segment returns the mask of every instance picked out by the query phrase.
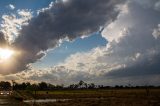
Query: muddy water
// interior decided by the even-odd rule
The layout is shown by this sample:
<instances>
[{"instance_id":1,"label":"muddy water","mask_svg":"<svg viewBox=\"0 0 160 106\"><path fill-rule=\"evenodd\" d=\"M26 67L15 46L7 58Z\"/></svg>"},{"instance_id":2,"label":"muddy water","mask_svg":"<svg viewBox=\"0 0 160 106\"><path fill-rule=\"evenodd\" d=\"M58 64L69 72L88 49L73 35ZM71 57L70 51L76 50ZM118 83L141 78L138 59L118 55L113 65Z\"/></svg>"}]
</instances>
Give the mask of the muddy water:
<instances>
[{"instance_id":1,"label":"muddy water","mask_svg":"<svg viewBox=\"0 0 160 106\"><path fill-rule=\"evenodd\" d=\"M25 100L22 102L29 103L45 103L52 102L63 101L61 102L70 100L72 99L39 99L37 100Z\"/></svg>"},{"instance_id":2,"label":"muddy water","mask_svg":"<svg viewBox=\"0 0 160 106\"><path fill-rule=\"evenodd\" d=\"M3 105L8 105L9 104L9 100L7 99L0 99L0 106Z\"/></svg>"},{"instance_id":3,"label":"muddy water","mask_svg":"<svg viewBox=\"0 0 160 106\"><path fill-rule=\"evenodd\" d=\"M11 97L5 96L7 97L1 96L0 97L0 106L26 106L23 102L17 101L13 99L9 98Z\"/></svg>"}]
</instances>

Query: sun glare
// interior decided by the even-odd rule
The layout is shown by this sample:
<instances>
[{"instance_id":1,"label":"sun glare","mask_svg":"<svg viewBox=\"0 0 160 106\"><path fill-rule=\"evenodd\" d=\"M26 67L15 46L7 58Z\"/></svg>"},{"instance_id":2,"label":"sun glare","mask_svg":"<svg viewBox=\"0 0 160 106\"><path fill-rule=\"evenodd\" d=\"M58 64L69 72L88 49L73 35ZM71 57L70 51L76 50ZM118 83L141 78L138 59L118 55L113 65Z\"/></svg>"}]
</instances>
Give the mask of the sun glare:
<instances>
[{"instance_id":1,"label":"sun glare","mask_svg":"<svg viewBox=\"0 0 160 106\"><path fill-rule=\"evenodd\" d=\"M0 60L7 60L8 59L13 55L14 51L10 49L8 49L0 48Z\"/></svg>"}]
</instances>

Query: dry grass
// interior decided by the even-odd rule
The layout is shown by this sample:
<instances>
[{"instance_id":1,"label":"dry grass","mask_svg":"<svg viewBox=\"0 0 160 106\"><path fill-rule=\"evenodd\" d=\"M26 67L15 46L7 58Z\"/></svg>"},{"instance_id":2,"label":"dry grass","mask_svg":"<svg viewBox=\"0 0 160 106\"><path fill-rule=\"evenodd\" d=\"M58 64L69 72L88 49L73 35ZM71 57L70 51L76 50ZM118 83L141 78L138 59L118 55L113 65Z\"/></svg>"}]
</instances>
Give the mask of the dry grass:
<instances>
[{"instance_id":1,"label":"dry grass","mask_svg":"<svg viewBox=\"0 0 160 106\"><path fill-rule=\"evenodd\" d=\"M53 99L71 99L71 100L63 102L60 101L58 102L53 103L37 104L37 106L160 106L160 89L148 89L150 90L142 89L99 89L95 90L63 90L49 91L47 95L46 92L47 91L41 91L37 92L36 97L38 99L48 99L46 98Z\"/></svg>"}]
</instances>

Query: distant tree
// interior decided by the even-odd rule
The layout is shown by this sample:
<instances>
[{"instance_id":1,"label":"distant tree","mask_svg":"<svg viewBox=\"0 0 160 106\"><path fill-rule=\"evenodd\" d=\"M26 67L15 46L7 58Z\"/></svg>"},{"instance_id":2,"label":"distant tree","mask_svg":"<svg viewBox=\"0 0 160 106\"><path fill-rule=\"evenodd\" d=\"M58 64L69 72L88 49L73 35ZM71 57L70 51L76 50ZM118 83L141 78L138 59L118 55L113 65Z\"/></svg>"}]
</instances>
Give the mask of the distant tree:
<instances>
[{"instance_id":1,"label":"distant tree","mask_svg":"<svg viewBox=\"0 0 160 106\"><path fill-rule=\"evenodd\" d=\"M102 85L98 85L98 88L104 88L104 86ZM105 88L108 88L106 85Z\"/></svg>"},{"instance_id":2,"label":"distant tree","mask_svg":"<svg viewBox=\"0 0 160 106\"><path fill-rule=\"evenodd\" d=\"M84 81L80 80L78 84L80 89L81 87L82 89L82 87L84 83Z\"/></svg>"},{"instance_id":3,"label":"distant tree","mask_svg":"<svg viewBox=\"0 0 160 106\"><path fill-rule=\"evenodd\" d=\"M36 84L32 84L30 87L31 90L38 90L39 86Z\"/></svg>"},{"instance_id":4,"label":"distant tree","mask_svg":"<svg viewBox=\"0 0 160 106\"><path fill-rule=\"evenodd\" d=\"M80 86L77 84L75 84L74 87L76 89Z\"/></svg>"},{"instance_id":5,"label":"distant tree","mask_svg":"<svg viewBox=\"0 0 160 106\"><path fill-rule=\"evenodd\" d=\"M30 82L27 82L26 85L27 87L31 86Z\"/></svg>"},{"instance_id":6,"label":"distant tree","mask_svg":"<svg viewBox=\"0 0 160 106\"><path fill-rule=\"evenodd\" d=\"M119 88L119 85L115 85L115 88Z\"/></svg>"},{"instance_id":7,"label":"distant tree","mask_svg":"<svg viewBox=\"0 0 160 106\"><path fill-rule=\"evenodd\" d=\"M93 83L88 84L89 87L87 87L91 89L95 88L95 84Z\"/></svg>"},{"instance_id":8,"label":"distant tree","mask_svg":"<svg viewBox=\"0 0 160 106\"><path fill-rule=\"evenodd\" d=\"M15 90L15 86L16 84L15 80L12 80L12 90Z\"/></svg>"},{"instance_id":9,"label":"distant tree","mask_svg":"<svg viewBox=\"0 0 160 106\"><path fill-rule=\"evenodd\" d=\"M24 81L21 85L20 83L21 89L21 90L25 90L27 87L26 83Z\"/></svg>"},{"instance_id":10,"label":"distant tree","mask_svg":"<svg viewBox=\"0 0 160 106\"><path fill-rule=\"evenodd\" d=\"M35 96L34 94L35 98L36 96L36 92L38 89L38 85L36 84L32 84L29 89L30 90L34 91Z\"/></svg>"},{"instance_id":11,"label":"distant tree","mask_svg":"<svg viewBox=\"0 0 160 106\"><path fill-rule=\"evenodd\" d=\"M88 88L88 84L86 83L84 83L85 88Z\"/></svg>"},{"instance_id":12,"label":"distant tree","mask_svg":"<svg viewBox=\"0 0 160 106\"><path fill-rule=\"evenodd\" d=\"M102 88L111 88L111 86L105 86L101 85Z\"/></svg>"},{"instance_id":13,"label":"distant tree","mask_svg":"<svg viewBox=\"0 0 160 106\"><path fill-rule=\"evenodd\" d=\"M74 89L75 88L75 84L71 84L71 86L70 84L68 88Z\"/></svg>"},{"instance_id":14,"label":"distant tree","mask_svg":"<svg viewBox=\"0 0 160 106\"><path fill-rule=\"evenodd\" d=\"M11 85L10 82L6 81L5 83L5 81L1 81L0 84L0 88L4 90L6 90L11 89Z\"/></svg>"},{"instance_id":15,"label":"distant tree","mask_svg":"<svg viewBox=\"0 0 160 106\"><path fill-rule=\"evenodd\" d=\"M46 82L42 82L37 85L39 85L39 89L42 90L47 90L48 88L48 86Z\"/></svg>"},{"instance_id":16,"label":"distant tree","mask_svg":"<svg viewBox=\"0 0 160 106\"><path fill-rule=\"evenodd\" d=\"M60 89L64 88L64 86L62 83L61 85L58 85L54 86L58 89Z\"/></svg>"},{"instance_id":17,"label":"distant tree","mask_svg":"<svg viewBox=\"0 0 160 106\"><path fill-rule=\"evenodd\" d=\"M55 85L49 84L48 85L48 89L51 90L55 89Z\"/></svg>"}]
</instances>

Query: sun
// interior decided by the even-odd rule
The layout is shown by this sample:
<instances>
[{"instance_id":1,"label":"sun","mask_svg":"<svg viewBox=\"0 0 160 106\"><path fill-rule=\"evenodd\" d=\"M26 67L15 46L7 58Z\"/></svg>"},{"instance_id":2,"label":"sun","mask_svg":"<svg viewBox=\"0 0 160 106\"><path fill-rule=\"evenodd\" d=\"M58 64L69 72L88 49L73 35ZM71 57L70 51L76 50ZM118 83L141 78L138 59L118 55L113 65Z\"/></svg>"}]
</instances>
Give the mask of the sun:
<instances>
[{"instance_id":1,"label":"sun","mask_svg":"<svg viewBox=\"0 0 160 106\"><path fill-rule=\"evenodd\" d=\"M6 60L10 58L11 58L11 57L14 53L14 51L10 49L6 48L0 48L0 60Z\"/></svg>"}]
</instances>

